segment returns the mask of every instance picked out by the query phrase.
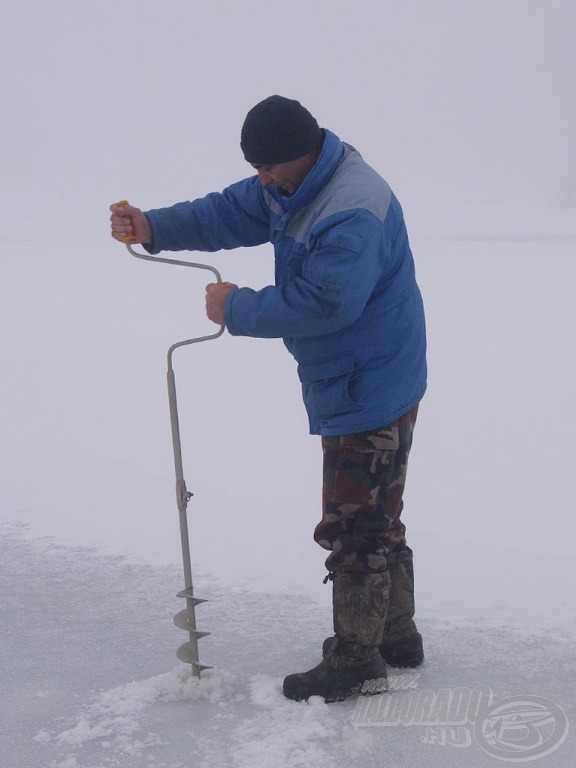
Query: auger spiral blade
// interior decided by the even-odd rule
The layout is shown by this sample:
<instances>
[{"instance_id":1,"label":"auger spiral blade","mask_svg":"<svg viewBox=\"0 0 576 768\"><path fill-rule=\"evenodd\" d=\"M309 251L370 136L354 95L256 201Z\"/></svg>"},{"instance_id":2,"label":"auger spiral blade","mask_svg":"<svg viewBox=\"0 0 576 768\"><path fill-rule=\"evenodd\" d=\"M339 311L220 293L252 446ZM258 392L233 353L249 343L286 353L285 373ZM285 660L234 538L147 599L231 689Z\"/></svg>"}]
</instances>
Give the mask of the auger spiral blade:
<instances>
[{"instance_id":1,"label":"auger spiral blade","mask_svg":"<svg viewBox=\"0 0 576 768\"><path fill-rule=\"evenodd\" d=\"M204 665L200 663L194 654L194 651L190 643L186 643L180 646L176 652L178 659L185 663L192 665L193 672L198 676L201 671L214 668L208 665Z\"/></svg>"},{"instance_id":2,"label":"auger spiral blade","mask_svg":"<svg viewBox=\"0 0 576 768\"><path fill-rule=\"evenodd\" d=\"M195 617L191 615L188 609L184 609L175 615L173 621L174 625L181 629L188 631L194 635L198 639L209 635L212 633L198 630L195 627Z\"/></svg>"},{"instance_id":3,"label":"auger spiral blade","mask_svg":"<svg viewBox=\"0 0 576 768\"><path fill-rule=\"evenodd\" d=\"M186 598L192 601L195 606L208 601L207 599L198 598L193 595L191 589L185 589L179 592L175 595L180 598Z\"/></svg>"}]
</instances>

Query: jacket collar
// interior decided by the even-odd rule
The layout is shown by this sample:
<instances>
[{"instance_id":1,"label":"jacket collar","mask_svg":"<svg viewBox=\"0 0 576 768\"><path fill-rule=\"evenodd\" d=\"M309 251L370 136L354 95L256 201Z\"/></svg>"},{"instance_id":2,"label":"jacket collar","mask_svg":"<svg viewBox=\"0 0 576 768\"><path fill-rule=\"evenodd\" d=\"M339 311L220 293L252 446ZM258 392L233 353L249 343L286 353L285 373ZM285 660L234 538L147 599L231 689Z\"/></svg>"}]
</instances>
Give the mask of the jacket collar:
<instances>
[{"instance_id":1,"label":"jacket collar","mask_svg":"<svg viewBox=\"0 0 576 768\"><path fill-rule=\"evenodd\" d=\"M315 164L295 193L290 196L281 196L273 186L266 186L266 190L280 206L285 213L293 213L309 205L329 180L342 160L344 152L344 147L340 139L331 131L324 129L325 138L321 152Z\"/></svg>"}]
</instances>

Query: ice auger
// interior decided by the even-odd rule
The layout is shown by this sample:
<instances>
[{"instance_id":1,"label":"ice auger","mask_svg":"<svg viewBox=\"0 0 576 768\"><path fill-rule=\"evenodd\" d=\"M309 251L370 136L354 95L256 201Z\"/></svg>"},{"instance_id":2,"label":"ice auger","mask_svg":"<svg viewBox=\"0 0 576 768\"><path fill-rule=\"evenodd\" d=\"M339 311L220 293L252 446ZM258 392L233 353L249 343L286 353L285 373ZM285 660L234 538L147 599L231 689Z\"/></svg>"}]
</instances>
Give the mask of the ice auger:
<instances>
[{"instance_id":1,"label":"ice auger","mask_svg":"<svg viewBox=\"0 0 576 768\"><path fill-rule=\"evenodd\" d=\"M194 596L187 514L187 506L192 494L187 489L183 474L182 454L174 372L172 360L173 354L177 348L218 338L223 334L225 328L223 324L216 333L174 343L167 351L167 384L176 481L176 494L179 517L184 578L184 589L176 595L186 600L186 608L175 615L173 624L189 633L189 641L178 648L177 655L180 660L191 665L193 675L198 678L202 670L212 668L199 662L198 640L211 633L197 630L195 608L207 600ZM133 239L129 236L124 241L129 252L137 258L152 261L207 270L213 273L218 283L223 282L217 268L209 265L165 258L139 253L133 249L130 243ZM121 201L118 205L127 204L126 201Z\"/></svg>"}]
</instances>

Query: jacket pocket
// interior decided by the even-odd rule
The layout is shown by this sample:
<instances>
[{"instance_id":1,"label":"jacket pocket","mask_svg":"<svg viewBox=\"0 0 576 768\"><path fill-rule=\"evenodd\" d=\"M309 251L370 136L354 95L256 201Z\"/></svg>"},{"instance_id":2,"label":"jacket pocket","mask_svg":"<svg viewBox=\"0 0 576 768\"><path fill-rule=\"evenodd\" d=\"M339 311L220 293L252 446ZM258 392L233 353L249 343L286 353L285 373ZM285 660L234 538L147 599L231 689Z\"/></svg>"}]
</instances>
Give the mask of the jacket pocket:
<instances>
[{"instance_id":1,"label":"jacket pocket","mask_svg":"<svg viewBox=\"0 0 576 768\"><path fill-rule=\"evenodd\" d=\"M298 369L298 375L303 386L304 401L309 412L315 417L320 419L357 411L361 408L353 399L350 394L350 378L354 368L354 359L352 354L335 357L322 358L299 364Z\"/></svg>"},{"instance_id":2,"label":"jacket pocket","mask_svg":"<svg viewBox=\"0 0 576 768\"><path fill-rule=\"evenodd\" d=\"M275 262L275 273L276 285L282 285L287 283L298 277L302 277L303 264L308 254L306 247L298 243L289 243L284 239L281 245L275 244L276 257Z\"/></svg>"}]
</instances>

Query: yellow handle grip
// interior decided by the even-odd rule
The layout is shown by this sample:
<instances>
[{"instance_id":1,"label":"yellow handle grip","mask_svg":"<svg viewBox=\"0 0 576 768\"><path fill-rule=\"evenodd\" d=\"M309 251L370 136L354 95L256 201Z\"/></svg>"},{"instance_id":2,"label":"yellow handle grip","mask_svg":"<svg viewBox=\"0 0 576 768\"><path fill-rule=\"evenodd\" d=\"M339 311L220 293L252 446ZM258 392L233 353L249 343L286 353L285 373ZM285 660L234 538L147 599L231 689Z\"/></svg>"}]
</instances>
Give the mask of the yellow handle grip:
<instances>
[{"instance_id":1,"label":"yellow handle grip","mask_svg":"<svg viewBox=\"0 0 576 768\"><path fill-rule=\"evenodd\" d=\"M126 235L120 239L122 242L127 244L135 241L135 239L133 235ZM123 199L118 202L117 205L120 206L129 205L128 201Z\"/></svg>"}]
</instances>

